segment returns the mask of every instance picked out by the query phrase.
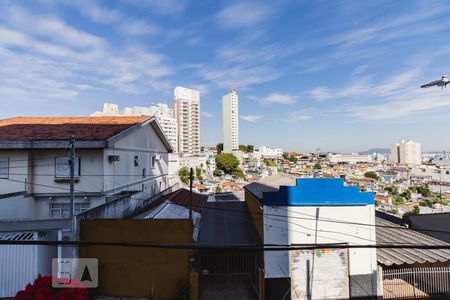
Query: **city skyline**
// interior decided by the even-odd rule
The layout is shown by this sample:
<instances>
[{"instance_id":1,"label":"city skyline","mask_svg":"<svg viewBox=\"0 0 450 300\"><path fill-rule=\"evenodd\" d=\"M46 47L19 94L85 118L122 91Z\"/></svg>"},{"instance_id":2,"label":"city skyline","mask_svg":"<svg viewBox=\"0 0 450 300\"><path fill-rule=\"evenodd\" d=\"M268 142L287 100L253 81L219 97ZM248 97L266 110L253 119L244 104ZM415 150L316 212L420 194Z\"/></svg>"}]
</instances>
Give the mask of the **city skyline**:
<instances>
[{"instance_id":1,"label":"city skyline","mask_svg":"<svg viewBox=\"0 0 450 300\"><path fill-rule=\"evenodd\" d=\"M191 1L149 1L144 4L134 1L67 1L37 0L26 4L4 0L0 5L0 57L2 64L0 75L1 118L32 115L43 116L88 115L100 108L104 102L117 103L120 107L145 106L162 101L172 106L173 88L180 86L199 90L201 94L201 145L210 146L222 141L222 96L232 85L237 87L240 100L240 143L283 148L290 151L312 151L319 147L325 151L357 152L380 147L385 148L405 137L420 142L424 152L450 150L450 140L441 133L450 120L450 91L445 89L419 89L420 85L450 72L450 36L445 34L450 27L447 17L450 5L443 1L424 2L411 0L406 7L401 1L364 1L348 6L327 2L318 4L305 2L283 1L276 3L250 1L240 2L219 2L207 5Z\"/></svg>"}]
</instances>

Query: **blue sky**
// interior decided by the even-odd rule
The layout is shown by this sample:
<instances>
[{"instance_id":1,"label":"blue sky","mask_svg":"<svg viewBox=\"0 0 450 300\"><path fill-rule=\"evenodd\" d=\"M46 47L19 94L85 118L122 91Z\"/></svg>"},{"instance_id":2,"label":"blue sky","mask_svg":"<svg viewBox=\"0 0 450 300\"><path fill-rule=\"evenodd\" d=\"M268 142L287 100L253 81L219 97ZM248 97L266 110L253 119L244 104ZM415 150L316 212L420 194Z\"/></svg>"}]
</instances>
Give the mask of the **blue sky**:
<instances>
[{"instance_id":1,"label":"blue sky","mask_svg":"<svg viewBox=\"0 0 450 300\"><path fill-rule=\"evenodd\" d=\"M450 72L450 2L443 1L250 1L125 0L111 1L89 0L52 0L16 1L0 0L0 118L22 115L86 115L101 109L103 102L108 101L122 106L147 105L161 101L172 104L173 88L179 85L199 89L201 93L202 125L202 145L214 145L222 139L221 98L233 84L237 87L240 100L240 143L281 147L288 150L309 151L319 147L324 151L353 152L375 147L387 147L401 138L409 138L421 142L424 150L450 150L450 89L421 89L417 87Z\"/></svg>"}]
</instances>

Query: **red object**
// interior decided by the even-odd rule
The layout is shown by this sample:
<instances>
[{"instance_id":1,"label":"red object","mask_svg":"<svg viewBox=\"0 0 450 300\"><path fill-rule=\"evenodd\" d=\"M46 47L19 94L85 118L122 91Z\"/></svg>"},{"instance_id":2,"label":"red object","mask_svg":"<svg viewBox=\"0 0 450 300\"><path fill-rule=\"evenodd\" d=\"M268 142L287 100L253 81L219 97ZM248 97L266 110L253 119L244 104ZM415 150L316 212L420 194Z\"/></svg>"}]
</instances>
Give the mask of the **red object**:
<instances>
[{"instance_id":1,"label":"red object","mask_svg":"<svg viewBox=\"0 0 450 300\"><path fill-rule=\"evenodd\" d=\"M19 117L0 120L0 141L21 141L44 140L67 140L69 136L74 135L77 140L103 140L108 139L136 124L141 123L150 118L149 116L101 116L97 117Z\"/></svg>"},{"instance_id":2,"label":"red object","mask_svg":"<svg viewBox=\"0 0 450 300\"><path fill-rule=\"evenodd\" d=\"M52 288L52 276L44 276L38 275L38 277L33 284L28 284L24 290L18 292L15 297L10 299L17 300L27 300L31 299L38 300L61 300L65 299L72 300L82 300L87 299L86 292L86 288L82 287L76 288Z\"/></svg>"}]
</instances>

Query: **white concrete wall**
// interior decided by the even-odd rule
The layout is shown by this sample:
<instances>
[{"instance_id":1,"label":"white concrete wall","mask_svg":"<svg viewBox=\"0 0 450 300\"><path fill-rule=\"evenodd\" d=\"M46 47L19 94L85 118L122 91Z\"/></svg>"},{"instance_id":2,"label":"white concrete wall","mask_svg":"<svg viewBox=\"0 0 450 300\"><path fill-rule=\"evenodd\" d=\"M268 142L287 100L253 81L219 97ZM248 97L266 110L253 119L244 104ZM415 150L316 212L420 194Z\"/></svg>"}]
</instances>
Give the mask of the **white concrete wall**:
<instances>
[{"instance_id":1,"label":"white concrete wall","mask_svg":"<svg viewBox=\"0 0 450 300\"><path fill-rule=\"evenodd\" d=\"M27 180L28 169L29 165L28 158L28 150L12 150L0 149L0 157L5 157L9 158L9 175L7 179L0 179L0 195L4 194L20 192L25 191L26 188L25 183Z\"/></svg>"},{"instance_id":2,"label":"white concrete wall","mask_svg":"<svg viewBox=\"0 0 450 300\"><path fill-rule=\"evenodd\" d=\"M150 124L149 124L126 136L109 148L105 149L103 157L104 175L105 173L104 182L105 190L110 194L114 194L123 190L148 190L150 194L154 185L157 192L166 188L166 178L169 172L169 155L168 151ZM108 155L120 155L120 160L116 162L109 162ZM156 161L154 168L151 165L152 158L159 155L160 159ZM135 156L138 156L138 167L134 164ZM145 167L145 178L142 174Z\"/></svg>"},{"instance_id":3,"label":"white concrete wall","mask_svg":"<svg viewBox=\"0 0 450 300\"><path fill-rule=\"evenodd\" d=\"M326 206L320 207L292 206L288 207L274 206L264 206L264 244L315 244L334 243L365 244L376 244L375 227L349 224L344 222L370 224L375 225L374 205L365 206ZM376 249L349 249L350 276L355 275L372 274L377 268ZM289 256L287 251L283 252L274 251L265 253L265 278L281 278L289 276ZM316 222L316 209L319 209L319 221ZM339 221L345 223L331 222L325 222L325 220L332 221Z\"/></svg>"}]
</instances>

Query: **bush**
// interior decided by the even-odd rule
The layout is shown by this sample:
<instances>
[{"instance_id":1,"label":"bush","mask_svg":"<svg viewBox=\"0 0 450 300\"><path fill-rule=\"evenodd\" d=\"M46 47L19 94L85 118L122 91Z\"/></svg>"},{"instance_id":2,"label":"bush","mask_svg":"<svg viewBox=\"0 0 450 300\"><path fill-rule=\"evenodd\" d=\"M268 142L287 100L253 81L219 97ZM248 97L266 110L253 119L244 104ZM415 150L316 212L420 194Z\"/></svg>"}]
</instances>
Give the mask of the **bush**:
<instances>
[{"instance_id":1,"label":"bush","mask_svg":"<svg viewBox=\"0 0 450 300\"><path fill-rule=\"evenodd\" d=\"M365 177L372 178L378 180L379 180L379 177L377 173L373 171L367 171L369 172L365 172L364 175Z\"/></svg>"},{"instance_id":2,"label":"bush","mask_svg":"<svg viewBox=\"0 0 450 300\"><path fill-rule=\"evenodd\" d=\"M185 185L187 185L189 184L190 176L190 170L186 167L182 167L178 172L180 179Z\"/></svg>"}]
</instances>

